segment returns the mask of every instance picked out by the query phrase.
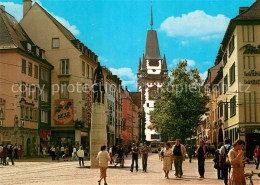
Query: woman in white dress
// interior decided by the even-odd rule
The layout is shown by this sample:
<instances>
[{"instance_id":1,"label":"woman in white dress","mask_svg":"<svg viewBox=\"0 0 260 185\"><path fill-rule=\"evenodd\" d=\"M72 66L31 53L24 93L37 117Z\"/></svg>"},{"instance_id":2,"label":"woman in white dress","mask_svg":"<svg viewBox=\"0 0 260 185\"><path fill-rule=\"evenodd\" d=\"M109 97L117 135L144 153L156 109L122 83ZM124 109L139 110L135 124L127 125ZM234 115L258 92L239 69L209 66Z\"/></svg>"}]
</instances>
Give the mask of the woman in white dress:
<instances>
[{"instance_id":1,"label":"woman in white dress","mask_svg":"<svg viewBox=\"0 0 260 185\"><path fill-rule=\"evenodd\" d=\"M173 153L171 149L170 148L171 144L170 146L170 143L166 143L165 146L166 147L162 150L161 154L163 161L163 169L165 174L165 178L167 178L168 180L169 176L168 176L170 169L171 171L171 166L173 158Z\"/></svg>"}]
</instances>

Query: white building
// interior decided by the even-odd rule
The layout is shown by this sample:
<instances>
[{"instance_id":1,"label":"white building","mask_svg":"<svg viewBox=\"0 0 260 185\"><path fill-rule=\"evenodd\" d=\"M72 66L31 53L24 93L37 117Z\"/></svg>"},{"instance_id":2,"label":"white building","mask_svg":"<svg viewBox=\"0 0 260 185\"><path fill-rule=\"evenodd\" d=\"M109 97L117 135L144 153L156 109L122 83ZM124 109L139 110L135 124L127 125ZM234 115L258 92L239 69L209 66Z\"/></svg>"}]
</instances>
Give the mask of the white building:
<instances>
[{"instance_id":1,"label":"white building","mask_svg":"<svg viewBox=\"0 0 260 185\"><path fill-rule=\"evenodd\" d=\"M141 99L144 112L145 116L145 133L147 141L155 140L159 140L159 135L156 131L149 128L152 124L150 118L149 112L154 109L154 105L155 101L158 97L158 93L159 93L165 80L168 75L168 71L166 61L165 54L163 60L160 54L159 46L158 42L157 33L156 31L152 29L153 24L152 9L151 10L151 30L147 31L146 45L142 60L141 61L141 57L139 61L139 66L137 75L138 83L137 87L139 92L141 92Z\"/></svg>"}]
</instances>

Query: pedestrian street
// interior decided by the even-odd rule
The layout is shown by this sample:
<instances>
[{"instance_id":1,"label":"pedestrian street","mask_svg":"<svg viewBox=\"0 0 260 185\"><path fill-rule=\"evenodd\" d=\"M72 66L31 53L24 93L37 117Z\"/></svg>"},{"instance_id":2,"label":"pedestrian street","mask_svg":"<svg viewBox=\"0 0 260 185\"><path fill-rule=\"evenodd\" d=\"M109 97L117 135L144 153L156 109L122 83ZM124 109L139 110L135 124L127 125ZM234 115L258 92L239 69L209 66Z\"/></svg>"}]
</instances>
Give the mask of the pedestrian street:
<instances>
[{"instance_id":1,"label":"pedestrian street","mask_svg":"<svg viewBox=\"0 0 260 185\"><path fill-rule=\"evenodd\" d=\"M91 169L88 167L79 167L78 161L64 161L61 159L58 161L51 161L50 156L45 158L36 158L16 160L14 166L10 165L8 166L0 167L1 185L20 184L27 184L25 185L37 184L56 185L73 184L97 185L99 177L99 169ZM217 172L213 167L213 163L212 159L207 159L205 165L205 179L200 179L199 177L197 164L197 160L195 158L190 164L187 159L183 164L183 176L181 179L174 176L174 171L170 171L169 175L169 179L165 179L162 168L162 164L158 157L158 154L149 154L147 173L143 173L142 170L141 158L139 156L139 171L130 172L131 156L129 155L125 162L125 168L116 167L110 165L107 172L107 183L110 185L141 185L143 184L148 185L169 184L184 185L188 184L201 185L207 184L208 185L224 185L223 180L217 180ZM255 164L246 164L245 172L255 171ZM260 184L260 178L256 176L253 177L254 184ZM85 165L89 165L90 161L85 161Z\"/></svg>"}]
</instances>

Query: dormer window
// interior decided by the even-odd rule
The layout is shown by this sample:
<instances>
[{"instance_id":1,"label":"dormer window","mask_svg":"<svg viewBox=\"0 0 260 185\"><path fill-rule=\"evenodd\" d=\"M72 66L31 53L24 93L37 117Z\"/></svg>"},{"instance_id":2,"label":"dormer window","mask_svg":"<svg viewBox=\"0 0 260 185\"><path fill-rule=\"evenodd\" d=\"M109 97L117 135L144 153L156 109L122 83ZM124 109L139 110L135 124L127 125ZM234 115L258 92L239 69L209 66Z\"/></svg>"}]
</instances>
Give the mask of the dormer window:
<instances>
[{"instance_id":1,"label":"dormer window","mask_svg":"<svg viewBox=\"0 0 260 185\"><path fill-rule=\"evenodd\" d=\"M39 49L40 48L36 47L36 55L39 56Z\"/></svg>"},{"instance_id":2,"label":"dormer window","mask_svg":"<svg viewBox=\"0 0 260 185\"><path fill-rule=\"evenodd\" d=\"M45 51L42 50L41 53L41 58L44 59L45 59Z\"/></svg>"},{"instance_id":3,"label":"dormer window","mask_svg":"<svg viewBox=\"0 0 260 185\"><path fill-rule=\"evenodd\" d=\"M29 43L27 43L27 50L31 52L32 48L31 44Z\"/></svg>"}]
</instances>

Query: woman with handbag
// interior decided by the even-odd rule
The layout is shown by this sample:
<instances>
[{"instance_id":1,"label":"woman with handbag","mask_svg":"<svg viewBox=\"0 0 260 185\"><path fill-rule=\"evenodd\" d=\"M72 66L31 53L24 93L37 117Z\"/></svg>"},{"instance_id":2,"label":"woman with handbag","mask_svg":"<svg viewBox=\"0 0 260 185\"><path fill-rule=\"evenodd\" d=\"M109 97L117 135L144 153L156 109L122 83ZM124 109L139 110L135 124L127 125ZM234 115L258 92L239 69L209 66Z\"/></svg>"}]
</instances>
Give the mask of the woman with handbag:
<instances>
[{"instance_id":1,"label":"woman with handbag","mask_svg":"<svg viewBox=\"0 0 260 185\"><path fill-rule=\"evenodd\" d=\"M171 170L171 166L173 159L173 151L169 148L171 147L170 143L167 143L166 142L165 147L161 152L161 156L163 161L163 170L165 174L165 178L169 179L167 178L169 178L168 174L169 176L169 171Z\"/></svg>"},{"instance_id":2,"label":"woman with handbag","mask_svg":"<svg viewBox=\"0 0 260 185\"><path fill-rule=\"evenodd\" d=\"M239 139L238 139L233 143L233 147L235 147L229 151L228 156L229 161L231 165L231 169L230 176L229 185L246 185L246 182L244 174L244 164L243 166L244 155L245 151L243 151L244 145L245 147L245 143L243 140Z\"/></svg>"}]
</instances>

